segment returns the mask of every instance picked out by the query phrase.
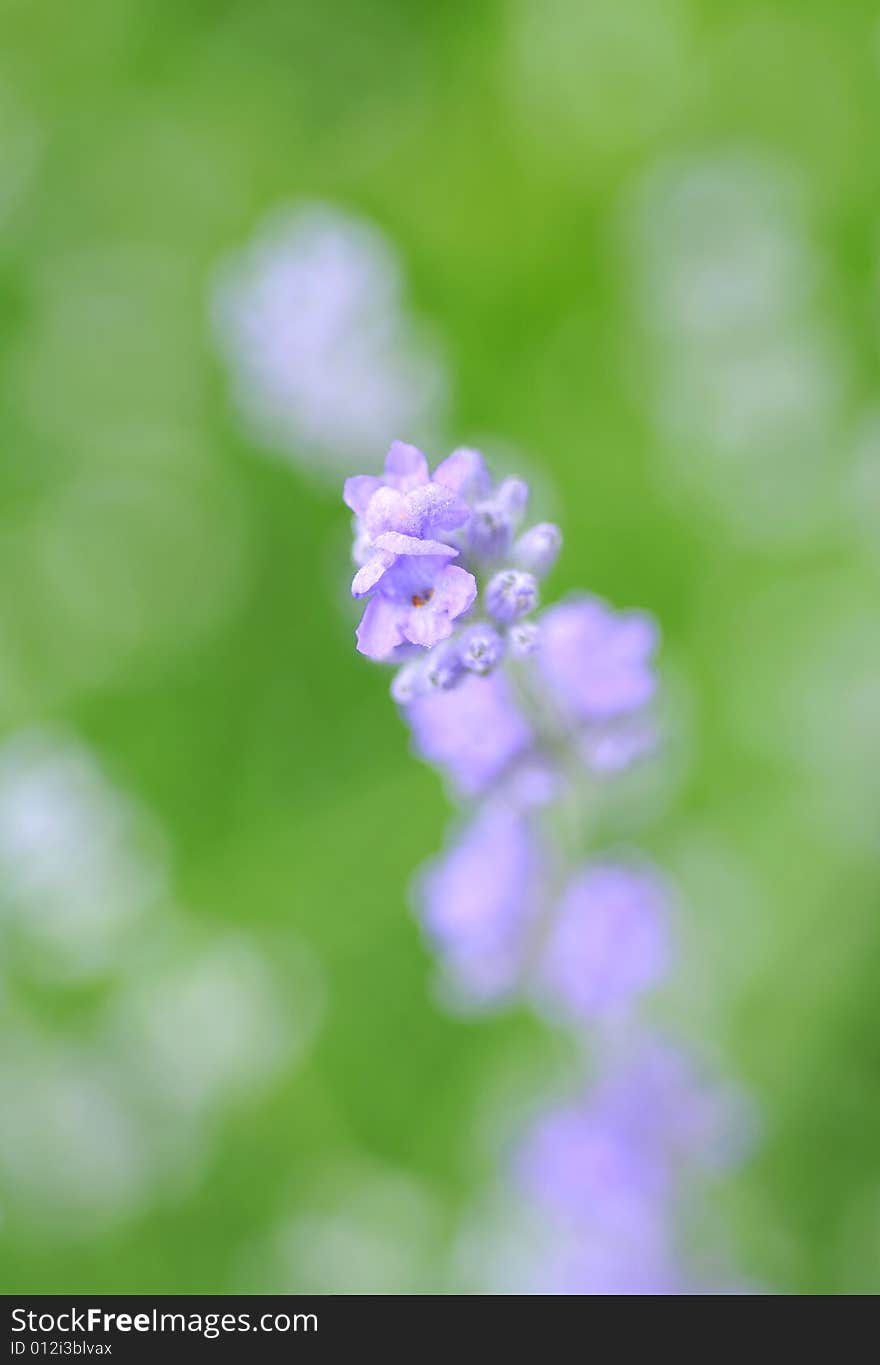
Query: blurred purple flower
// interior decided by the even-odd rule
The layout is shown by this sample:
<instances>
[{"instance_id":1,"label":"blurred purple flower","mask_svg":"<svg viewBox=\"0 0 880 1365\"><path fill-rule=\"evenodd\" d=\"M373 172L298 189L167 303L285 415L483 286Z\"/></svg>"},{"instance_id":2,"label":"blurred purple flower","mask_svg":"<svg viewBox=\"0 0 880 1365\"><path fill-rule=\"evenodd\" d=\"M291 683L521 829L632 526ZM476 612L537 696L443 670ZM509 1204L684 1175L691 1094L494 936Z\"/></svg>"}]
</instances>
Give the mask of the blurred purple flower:
<instances>
[{"instance_id":1,"label":"blurred purple flower","mask_svg":"<svg viewBox=\"0 0 880 1365\"><path fill-rule=\"evenodd\" d=\"M529 749L533 739L531 728L516 703L510 684L501 672L483 678L470 674L452 691L441 691L418 698L404 710L413 735L416 749L420 756L444 769L460 792L467 796L479 795L501 776L512 763Z\"/></svg>"},{"instance_id":2,"label":"blurred purple flower","mask_svg":"<svg viewBox=\"0 0 880 1365\"><path fill-rule=\"evenodd\" d=\"M407 314L401 267L392 245L375 226L326 204L307 204L278 210L259 227L253 239L229 258L219 273L212 300L215 340L228 368L236 405L257 439L292 459L318 467L362 466L399 431L433 428L445 395L447 379L434 344Z\"/></svg>"},{"instance_id":3,"label":"blurred purple flower","mask_svg":"<svg viewBox=\"0 0 880 1365\"><path fill-rule=\"evenodd\" d=\"M540 844L527 818L505 805L485 806L439 859L428 865L419 883L418 893L419 915L456 985L473 1002L488 1003L511 991L519 983L535 913L543 866Z\"/></svg>"},{"instance_id":4,"label":"blurred purple flower","mask_svg":"<svg viewBox=\"0 0 880 1365\"><path fill-rule=\"evenodd\" d=\"M667 1174L661 1152L619 1123L600 1108L589 1103L554 1108L538 1120L515 1156L514 1168L517 1181L528 1197L564 1222L575 1222L631 1236L646 1236L657 1226L667 1188Z\"/></svg>"},{"instance_id":5,"label":"blurred purple flower","mask_svg":"<svg viewBox=\"0 0 880 1365\"><path fill-rule=\"evenodd\" d=\"M635 997L661 980L669 966L668 893L655 873L610 863L601 863L586 867L570 881L553 916L537 971L537 994L549 1012L576 1021L589 1021L632 1004Z\"/></svg>"},{"instance_id":6,"label":"blurred purple flower","mask_svg":"<svg viewBox=\"0 0 880 1365\"><path fill-rule=\"evenodd\" d=\"M357 630L358 651L378 660L386 659L404 642L428 648L451 635L454 621L470 608L476 596L476 581L470 573L446 562L459 554L453 546L430 537L462 527L470 515L469 507L442 479L451 470L438 466L439 479L429 480L427 461L421 451L402 442L393 442L386 458L384 477L356 476L345 481L344 499L357 516L357 555L360 565L352 583L352 595L360 598L375 592Z\"/></svg>"},{"instance_id":7,"label":"blurred purple flower","mask_svg":"<svg viewBox=\"0 0 880 1365\"><path fill-rule=\"evenodd\" d=\"M739 1098L727 1088L709 1086L690 1057L661 1041L649 1037L636 1043L623 1057L610 1055L597 1085L582 1101L557 1106L536 1119L512 1156L515 1186L550 1223L551 1252L538 1272L538 1292L560 1293L671 1294L717 1291L714 1285L700 1285L685 1272L675 1237L675 1213L686 1177L692 1177L694 1161L705 1170L744 1155L744 1143L731 1147L730 1134L745 1131Z\"/></svg>"},{"instance_id":8,"label":"blurred purple flower","mask_svg":"<svg viewBox=\"0 0 880 1365\"><path fill-rule=\"evenodd\" d=\"M648 1038L635 1050L625 1066L609 1069L594 1101L622 1130L650 1132L651 1141L663 1149L669 1160L692 1163L708 1172L737 1164L746 1157L755 1140L757 1124L751 1104L737 1087L716 1081L694 1057L659 1038Z\"/></svg>"},{"instance_id":9,"label":"blurred purple flower","mask_svg":"<svg viewBox=\"0 0 880 1365\"><path fill-rule=\"evenodd\" d=\"M575 722L605 719L638 710L654 697L656 680L652 662L658 639L656 625L650 617L640 612L616 612L595 597L579 596L550 608L541 615L541 647L537 656L540 669L546 684Z\"/></svg>"}]
</instances>

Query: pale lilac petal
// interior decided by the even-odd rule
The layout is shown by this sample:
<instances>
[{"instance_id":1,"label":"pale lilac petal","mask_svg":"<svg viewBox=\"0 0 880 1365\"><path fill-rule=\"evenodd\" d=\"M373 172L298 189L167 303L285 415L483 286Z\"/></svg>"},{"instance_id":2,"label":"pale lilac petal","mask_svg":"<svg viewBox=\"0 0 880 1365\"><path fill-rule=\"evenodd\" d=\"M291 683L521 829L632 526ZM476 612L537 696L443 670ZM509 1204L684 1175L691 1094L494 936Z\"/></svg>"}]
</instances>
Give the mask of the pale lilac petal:
<instances>
[{"instance_id":1,"label":"pale lilac petal","mask_svg":"<svg viewBox=\"0 0 880 1365\"><path fill-rule=\"evenodd\" d=\"M385 459L385 475L403 493L428 482L428 465L424 454L414 446L400 441L394 441L391 446Z\"/></svg>"},{"instance_id":2,"label":"pale lilac petal","mask_svg":"<svg viewBox=\"0 0 880 1365\"><path fill-rule=\"evenodd\" d=\"M403 639L398 623L401 609L399 605L382 596L375 596L369 601L356 633L358 651L375 660L382 660L388 658Z\"/></svg>"},{"instance_id":3,"label":"pale lilac petal","mask_svg":"<svg viewBox=\"0 0 880 1365\"><path fill-rule=\"evenodd\" d=\"M430 603L422 607L412 607L402 618L401 626L404 636L410 643L428 649L451 636L453 629L453 622L445 613L432 610Z\"/></svg>"},{"instance_id":4,"label":"pale lilac petal","mask_svg":"<svg viewBox=\"0 0 880 1365\"><path fill-rule=\"evenodd\" d=\"M381 479L368 475L356 475L345 480L343 498L347 506L358 516L363 516L373 495L382 485Z\"/></svg>"},{"instance_id":5,"label":"pale lilac petal","mask_svg":"<svg viewBox=\"0 0 880 1365\"><path fill-rule=\"evenodd\" d=\"M352 596L359 598L369 593L384 576L395 561L395 555L381 548L358 570L354 577L351 588Z\"/></svg>"},{"instance_id":6,"label":"pale lilac petal","mask_svg":"<svg viewBox=\"0 0 880 1365\"><path fill-rule=\"evenodd\" d=\"M424 594L424 599L413 596L411 607L400 625L404 635L412 643L429 649L451 635L454 621L471 606L476 595L476 582L473 576L457 566L447 566L435 578L430 592Z\"/></svg>"},{"instance_id":7,"label":"pale lilac petal","mask_svg":"<svg viewBox=\"0 0 880 1365\"><path fill-rule=\"evenodd\" d=\"M395 556L437 556L445 559L456 557L459 553L456 548L441 542L423 539L393 531L386 531L376 537L374 544L379 551L388 552Z\"/></svg>"},{"instance_id":8,"label":"pale lilac petal","mask_svg":"<svg viewBox=\"0 0 880 1365\"><path fill-rule=\"evenodd\" d=\"M363 522L370 535L374 538L386 531L394 530L407 534L417 534L420 528L405 495L396 489L382 486L372 496L363 515Z\"/></svg>"},{"instance_id":9,"label":"pale lilac petal","mask_svg":"<svg viewBox=\"0 0 880 1365\"><path fill-rule=\"evenodd\" d=\"M457 529L466 523L470 516L470 510L467 504L451 490L439 482L430 482L408 493L408 502L412 513L420 528L422 534L430 531L443 530L449 531Z\"/></svg>"},{"instance_id":10,"label":"pale lilac petal","mask_svg":"<svg viewBox=\"0 0 880 1365\"><path fill-rule=\"evenodd\" d=\"M426 602L432 599L435 585L440 575L449 562L448 558L435 554L399 554L383 580L381 588L383 595L394 598L402 604L414 604L414 598Z\"/></svg>"},{"instance_id":11,"label":"pale lilac petal","mask_svg":"<svg viewBox=\"0 0 880 1365\"><path fill-rule=\"evenodd\" d=\"M477 594L477 585L474 576L458 566L448 565L442 572L436 582L431 605L435 611L444 611L452 620L461 615L471 607Z\"/></svg>"}]
</instances>

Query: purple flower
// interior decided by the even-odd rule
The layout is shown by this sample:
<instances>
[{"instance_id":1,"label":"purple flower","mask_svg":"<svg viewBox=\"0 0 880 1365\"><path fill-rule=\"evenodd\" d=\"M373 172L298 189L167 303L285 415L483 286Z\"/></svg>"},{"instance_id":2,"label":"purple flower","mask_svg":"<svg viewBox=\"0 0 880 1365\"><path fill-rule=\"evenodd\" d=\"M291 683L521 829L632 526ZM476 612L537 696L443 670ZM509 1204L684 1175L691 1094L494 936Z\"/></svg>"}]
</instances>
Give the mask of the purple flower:
<instances>
[{"instance_id":1,"label":"purple flower","mask_svg":"<svg viewBox=\"0 0 880 1365\"><path fill-rule=\"evenodd\" d=\"M566 708L574 721L605 719L636 710L652 699L657 685L651 660L657 645L657 630L652 618L640 612L617 613L597 598L581 596L547 609L541 617L541 647L537 656L542 676L553 693Z\"/></svg>"},{"instance_id":2,"label":"purple flower","mask_svg":"<svg viewBox=\"0 0 880 1365\"><path fill-rule=\"evenodd\" d=\"M590 1103L565 1105L551 1111L540 1118L515 1155L514 1172L518 1183L532 1201L566 1222L576 1222L609 1231L647 1238L656 1229L668 1188L668 1175L660 1152L640 1139L638 1128L631 1132L615 1120L615 1116Z\"/></svg>"},{"instance_id":3,"label":"purple flower","mask_svg":"<svg viewBox=\"0 0 880 1365\"><path fill-rule=\"evenodd\" d=\"M635 996L657 983L665 973L669 962L668 921L668 893L654 872L601 862L582 870L569 884L555 912L537 972L537 991L548 1012L580 1022L599 1017L630 1004Z\"/></svg>"},{"instance_id":4,"label":"purple flower","mask_svg":"<svg viewBox=\"0 0 880 1365\"><path fill-rule=\"evenodd\" d=\"M473 463L444 461L435 473L439 478L429 479L427 462L421 451L402 442L395 442L387 453L384 477L357 476L346 481L344 498L357 517L357 555L360 565L352 583L352 594L359 598L374 593L357 631L358 650L375 659L388 659L403 642L429 647L452 634L452 623L471 607L476 595L476 581L467 571L447 562L459 554L456 548L433 537L460 528L470 517L469 507L443 479L463 482Z\"/></svg>"},{"instance_id":5,"label":"purple flower","mask_svg":"<svg viewBox=\"0 0 880 1365\"><path fill-rule=\"evenodd\" d=\"M456 688L419 697L406 708L405 714L412 731L417 752L424 758L446 770L461 793L470 797L482 793L518 758L530 748L533 740L531 729L516 704L510 684L500 671L483 678L469 674Z\"/></svg>"},{"instance_id":6,"label":"purple flower","mask_svg":"<svg viewBox=\"0 0 880 1365\"><path fill-rule=\"evenodd\" d=\"M741 1162L754 1141L755 1121L751 1107L736 1086L715 1083L695 1059L661 1039L649 1038L638 1047L625 1067L609 1071L594 1100L621 1130L638 1131L672 1161L694 1162L706 1170L722 1168Z\"/></svg>"},{"instance_id":7,"label":"purple flower","mask_svg":"<svg viewBox=\"0 0 880 1365\"><path fill-rule=\"evenodd\" d=\"M505 805L486 806L440 858L430 865L421 879L418 896L420 919L439 950L452 979L468 998L485 1004L511 991L521 976L540 883L541 852L527 819Z\"/></svg>"},{"instance_id":8,"label":"purple flower","mask_svg":"<svg viewBox=\"0 0 880 1365\"><path fill-rule=\"evenodd\" d=\"M677 1294L699 1292L701 1286L684 1273L676 1245L677 1216L682 1183L693 1161L717 1163L714 1153L731 1150L730 1137L743 1129L728 1089L708 1087L689 1058L660 1040L649 1038L630 1043L623 1054L607 1053L598 1082L582 1099L555 1106L536 1120L515 1149L512 1165L515 1184L541 1219L548 1245L532 1289L553 1293Z\"/></svg>"},{"instance_id":9,"label":"purple flower","mask_svg":"<svg viewBox=\"0 0 880 1365\"><path fill-rule=\"evenodd\" d=\"M388 659L397 647L405 642L428 648L451 635L454 620L470 608L476 595L476 584L473 576L455 565L446 565L433 555L407 556L395 565L397 571L391 583L369 601L356 633L358 651L376 660Z\"/></svg>"},{"instance_id":10,"label":"purple flower","mask_svg":"<svg viewBox=\"0 0 880 1365\"><path fill-rule=\"evenodd\" d=\"M236 405L255 437L293 460L336 471L342 461L359 467L398 430L433 428L442 407L448 380L434 345L408 313L401 267L393 246L374 226L328 205L304 204L273 212L246 246L235 253L220 271L212 301L217 344L227 364Z\"/></svg>"},{"instance_id":11,"label":"purple flower","mask_svg":"<svg viewBox=\"0 0 880 1365\"><path fill-rule=\"evenodd\" d=\"M444 483L429 480L427 463L423 454L413 446L396 441L387 453L384 478L362 475L347 479L343 497L357 517L357 557L361 565L351 587L355 597L364 596L379 584L401 558L419 554L449 559L458 555L456 549L431 537L454 530L466 523L470 515L469 507Z\"/></svg>"},{"instance_id":12,"label":"purple flower","mask_svg":"<svg viewBox=\"0 0 880 1365\"><path fill-rule=\"evenodd\" d=\"M515 1171L519 1185L531 1199L566 1220L649 1232L674 1190L679 1175L693 1158L710 1167L743 1156L743 1112L739 1098L727 1087L710 1086L688 1055L657 1038L640 1040L623 1058L608 1058L598 1085L583 1100L554 1108L538 1119L515 1154Z\"/></svg>"}]
</instances>

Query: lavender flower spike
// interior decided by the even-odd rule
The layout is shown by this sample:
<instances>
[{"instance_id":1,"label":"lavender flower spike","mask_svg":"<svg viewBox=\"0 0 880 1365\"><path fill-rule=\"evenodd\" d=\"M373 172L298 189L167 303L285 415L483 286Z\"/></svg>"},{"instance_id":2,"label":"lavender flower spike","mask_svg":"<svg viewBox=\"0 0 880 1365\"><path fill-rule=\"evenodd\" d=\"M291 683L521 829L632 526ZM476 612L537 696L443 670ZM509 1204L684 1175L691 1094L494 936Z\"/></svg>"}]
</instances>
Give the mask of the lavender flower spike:
<instances>
[{"instance_id":1,"label":"lavender flower spike","mask_svg":"<svg viewBox=\"0 0 880 1365\"><path fill-rule=\"evenodd\" d=\"M530 490L519 478L493 484L479 451L461 447L430 472L423 453L399 441L389 450L383 475L348 479L344 497L355 516L355 596L368 599L356 636L360 652L398 667L391 687L419 755L448 777L453 794L469 806L454 838L416 881L416 913L442 964L444 986L460 1006L483 1009L516 1000L534 1006L546 1021L575 1031L581 1043L592 1028L602 1081L592 1096L552 1109L520 1146L512 1181L550 1237L529 1286L539 1292L686 1293L693 1283L681 1262L675 1238L679 1188L685 1165L711 1167L727 1112L697 1095L674 1053L656 1045L626 1058L618 1044L633 1035L632 1020L644 996L669 975L672 895L662 877L643 861L589 847L586 815L601 799L603 786L652 749L657 735L655 654L659 635L652 619L581 594L538 612L539 587L562 547L560 528L544 521L520 531Z\"/></svg>"}]
</instances>

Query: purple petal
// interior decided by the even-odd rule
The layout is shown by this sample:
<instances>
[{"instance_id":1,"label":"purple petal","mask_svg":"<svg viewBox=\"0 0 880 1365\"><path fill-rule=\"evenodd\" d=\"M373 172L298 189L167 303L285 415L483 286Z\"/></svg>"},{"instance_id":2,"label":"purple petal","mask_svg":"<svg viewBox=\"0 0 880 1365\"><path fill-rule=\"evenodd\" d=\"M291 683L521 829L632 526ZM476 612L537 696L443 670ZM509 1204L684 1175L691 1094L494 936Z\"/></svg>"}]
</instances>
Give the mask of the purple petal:
<instances>
[{"instance_id":1,"label":"purple petal","mask_svg":"<svg viewBox=\"0 0 880 1365\"><path fill-rule=\"evenodd\" d=\"M411 512L419 526L421 533L438 530L454 530L465 524L470 516L470 510L467 504L448 488L438 482L430 482L412 491L408 496L408 502Z\"/></svg>"},{"instance_id":2,"label":"purple petal","mask_svg":"<svg viewBox=\"0 0 880 1365\"><path fill-rule=\"evenodd\" d=\"M369 593L384 576L388 570L395 562L396 556L385 549L379 548L354 576L351 588L352 596L356 598L362 597Z\"/></svg>"},{"instance_id":3,"label":"purple petal","mask_svg":"<svg viewBox=\"0 0 880 1365\"><path fill-rule=\"evenodd\" d=\"M435 587L440 576L449 563L448 557L433 553L397 554L395 562L384 578L381 590L383 595L394 598L402 604L410 605L415 597L427 603L433 599Z\"/></svg>"},{"instance_id":4,"label":"purple petal","mask_svg":"<svg viewBox=\"0 0 880 1365\"><path fill-rule=\"evenodd\" d=\"M429 649L452 634L453 623L445 613L432 610L430 604L420 607L413 606L402 619L402 630L405 637L412 644Z\"/></svg>"},{"instance_id":5,"label":"purple petal","mask_svg":"<svg viewBox=\"0 0 880 1365\"><path fill-rule=\"evenodd\" d=\"M454 558L460 553L454 547L441 542L427 540L393 531L387 531L377 536L374 544L378 550L388 552L396 556L400 555L419 556L432 555L444 558Z\"/></svg>"},{"instance_id":6,"label":"purple petal","mask_svg":"<svg viewBox=\"0 0 880 1365\"><path fill-rule=\"evenodd\" d=\"M458 567L450 565L444 568L435 579L429 596L422 602L413 601L411 609L402 623L403 633L410 642L428 648L449 637L452 632L452 622L471 606L476 596L477 586L473 575Z\"/></svg>"},{"instance_id":7,"label":"purple petal","mask_svg":"<svg viewBox=\"0 0 880 1365\"><path fill-rule=\"evenodd\" d=\"M458 566L448 565L442 572L436 582L431 605L435 611L444 611L451 619L455 619L469 609L476 597L477 587L474 576Z\"/></svg>"},{"instance_id":8,"label":"purple petal","mask_svg":"<svg viewBox=\"0 0 880 1365\"><path fill-rule=\"evenodd\" d=\"M358 651L374 660L382 660L390 656L396 646L402 643L403 637L398 624L401 609L399 605L382 596L375 596L369 601L356 633Z\"/></svg>"},{"instance_id":9,"label":"purple petal","mask_svg":"<svg viewBox=\"0 0 880 1365\"><path fill-rule=\"evenodd\" d=\"M420 528L405 495L396 489L382 486L372 496L363 515L363 522L370 535L375 538L385 531L396 531L406 534L417 534Z\"/></svg>"},{"instance_id":10,"label":"purple petal","mask_svg":"<svg viewBox=\"0 0 880 1365\"><path fill-rule=\"evenodd\" d=\"M347 506L358 516L363 516L373 495L382 485L382 481L378 478L368 475L356 475L345 480L343 498Z\"/></svg>"},{"instance_id":11,"label":"purple petal","mask_svg":"<svg viewBox=\"0 0 880 1365\"><path fill-rule=\"evenodd\" d=\"M385 459L385 474L399 491L406 492L427 482L428 478L428 465L424 454L414 446L396 440L391 446Z\"/></svg>"}]
</instances>

